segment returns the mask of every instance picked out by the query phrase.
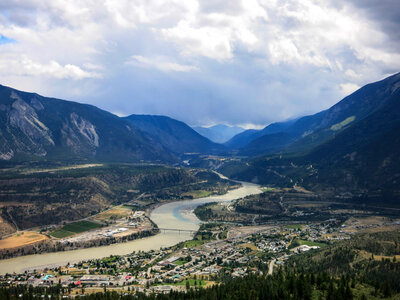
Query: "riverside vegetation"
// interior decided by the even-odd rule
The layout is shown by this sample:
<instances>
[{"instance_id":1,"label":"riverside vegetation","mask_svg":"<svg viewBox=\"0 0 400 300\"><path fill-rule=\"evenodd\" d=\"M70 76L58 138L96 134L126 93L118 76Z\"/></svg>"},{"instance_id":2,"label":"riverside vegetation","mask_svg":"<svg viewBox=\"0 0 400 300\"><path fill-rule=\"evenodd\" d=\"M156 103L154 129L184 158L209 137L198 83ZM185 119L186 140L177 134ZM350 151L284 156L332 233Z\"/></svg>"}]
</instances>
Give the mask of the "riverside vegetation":
<instances>
[{"instance_id":1,"label":"riverside vegetation","mask_svg":"<svg viewBox=\"0 0 400 300\"><path fill-rule=\"evenodd\" d=\"M1 258L30 254L65 250L104 245L130 240L155 234L157 229L146 216L143 230L121 237L106 237L94 240L86 239L81 241L65 242L56 240L73 235L115 224L118 218L127 218L132 212L149 210L156 205L178 199L189 199L199 195L222 194L237 185L229 181L222 179L216 174L210 171L189 168L181 169L157 165L107 164L100 164L61 166L46 166L19 166L0 173L0 184L1 188L0 199L1 208L0 215L0 227L3 239L0 245L7 245L0 249ZM25 232L35 232L42 237L41 241L36 242L37 238L27 241ZM7 242L10 237L15 241L14 245ZM119 208L122 203L126 204L125 209ZM85 219L76 223L70 221Z\"/></svg>"}]
</instances>

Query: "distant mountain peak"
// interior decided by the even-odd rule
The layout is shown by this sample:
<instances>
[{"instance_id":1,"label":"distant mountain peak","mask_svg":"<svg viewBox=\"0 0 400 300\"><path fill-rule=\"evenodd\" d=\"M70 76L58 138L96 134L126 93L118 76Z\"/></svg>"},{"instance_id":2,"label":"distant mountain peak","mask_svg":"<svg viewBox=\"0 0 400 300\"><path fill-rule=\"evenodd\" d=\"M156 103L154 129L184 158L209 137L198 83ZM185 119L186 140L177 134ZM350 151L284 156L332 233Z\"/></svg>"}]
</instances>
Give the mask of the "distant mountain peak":
<instances>
[{"instance_id":1,"label":"distant mountain peak","mask_svg":"<svg viewBox=\"0 0 400 300\"><path fill-rule=\"evenodd\" d=\"M213 154L223 152L224 147L213 142L198 133L185 123L166 116L150 115L137 115L133 114L124 118L133 125L145 132L160 142L165 147L171 151L178 154L191 153L204 153Z\"/></svg>"},{"instance_id":2,"label":"distant mountain peak","mask_svg":"<svg viewBox=\"0 0 400 300\"><path fill-rule=\"evenodd\" d=\"M232 126L224 124L218 124L208 127L204 127L196 126L192 128L197 131L200 134L206 137L212 141L218 143L224 143L230 139L234 136L244 131L245 129L241 127L237 126Z\"/></svg>"}]
</instances>

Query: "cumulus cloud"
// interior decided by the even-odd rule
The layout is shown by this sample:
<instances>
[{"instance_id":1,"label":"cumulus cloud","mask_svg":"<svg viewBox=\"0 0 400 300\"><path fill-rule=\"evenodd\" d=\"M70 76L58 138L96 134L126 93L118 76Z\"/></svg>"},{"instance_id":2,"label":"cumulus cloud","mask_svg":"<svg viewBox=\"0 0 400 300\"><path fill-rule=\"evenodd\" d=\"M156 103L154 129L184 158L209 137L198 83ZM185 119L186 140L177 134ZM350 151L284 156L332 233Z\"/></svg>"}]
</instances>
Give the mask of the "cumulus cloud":
<instances>
[{"instance_id":1,"label":"cumulus cloud","mask_svg":"<svg viewBox=\"0 0 400 300\"><path fill-rule=\"evenodd\" d=\"M245 2L235 1L227 5L228 10L220 0L213 3L209 1L202 1L193 5L191 10L188 11L184 18L173 27L161 29L160 32L165 38L171 40L180 46L182 54L191 56L196 55L200 55L222 61L233 57L235 44L240 43L250 48L258 42L258 38L253 30L258 21L268 19L266 11L261 7L257 1L249 0ZM232 6L236 8L231 10Z\"/></svg>"},{"instance_id":2,"label":"cumulus cloud","mask_svg":"<svg viewBox=\"0 0 400 300\"><path fill-rule=\"evenodd\" d=\"M70 64L63 65L53 60L47 63L43 64L39 62L34 61L25 56L17 57L11 55L4 57L0 57L0 73L3 76L40 76L53 77L59 79L70 79L77 80L87 78L100 78L101 76L99 73L87 71L78 66Z\"/></svg>"},{"instance_id":3,"label":"cumulus cloud","mask_svg":"<svg viewBox=\"0 0 400 300\"><path fill-rule=\"evenodd\" d=\"M219 123L260 125L325 109L358 87L400 70L400 7L395 0L374 1L370 0L333 1L307 0L231 0L123 0L119 1L63 0L46 1L42 0L9 0L0 3L0 71L2 83L52 96L86 102L126 115L133 113L153 113L169 115L192 124L214 124Z\"/></svg>"}]
</instances>

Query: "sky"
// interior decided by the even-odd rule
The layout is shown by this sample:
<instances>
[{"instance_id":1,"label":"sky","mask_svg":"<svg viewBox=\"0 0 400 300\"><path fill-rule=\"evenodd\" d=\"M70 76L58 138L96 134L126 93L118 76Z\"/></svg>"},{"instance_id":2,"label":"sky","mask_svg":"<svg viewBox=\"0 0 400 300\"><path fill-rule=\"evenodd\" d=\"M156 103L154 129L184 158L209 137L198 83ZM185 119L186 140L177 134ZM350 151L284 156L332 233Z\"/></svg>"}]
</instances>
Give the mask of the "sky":
<instances>
[{"instance_id":1,"label":"sky","mask_svg":"<svg viewBox=\"0 0 400 300\"><path fill-rule=\"evenodd\" d=\"M132 114L149 114L166 115L193 125L207 126L217 124L237 125L249 128L260 128L272 122L285 120L326 109L360 87L400 71L400 2L396 0L231 0L113 0L0 0L0 84L26 91L36 92L42 95L92 104L121 116Z\"/></svg>"}]
</instances>

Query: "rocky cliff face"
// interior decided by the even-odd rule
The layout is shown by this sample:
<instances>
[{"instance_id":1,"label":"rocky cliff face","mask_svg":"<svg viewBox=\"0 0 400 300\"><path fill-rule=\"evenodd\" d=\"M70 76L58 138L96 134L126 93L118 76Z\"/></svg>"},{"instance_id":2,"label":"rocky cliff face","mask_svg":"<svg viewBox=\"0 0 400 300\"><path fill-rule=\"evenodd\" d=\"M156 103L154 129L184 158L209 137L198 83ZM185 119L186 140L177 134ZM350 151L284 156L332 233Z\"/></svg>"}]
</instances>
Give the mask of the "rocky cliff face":
<instances>
[{"instance_id":1,"label":"rocky cliff face","mask_svg":"<svg viewBox=\"0 0 400 300\"><path fill-rule=\"evenodd\" d=\"M99 137L97 133L94 125L87 120L84 119L75 113L71 113L69 117L63 125L62 132L63 138L66 142L66 145L71 148L74 153L80 153L82 144L86 144L89 152L94 155L96 154L96 150L99 145Z\"/></svg>"},{"instance_id":2,"label":"rocky cliff face","mask_svg":"<svg viewBox=\"0 0 400 300\"><path fill-rule=\"evenodd\" d=\"M2 121L0 134L2 143L0 151L0 158L6 160L10 159L18 152L28 152L38 156L43 156L47 154L45 147L50 145L54 146L54 142L49 134L51 134L49 130L39 119L34 108L20 98L16 92L11 91L9 98L8 105L3 103L1 107Z\"/></svg>"},{"instance_id":3,"label":"rocky cliff face","mask_svg":"<svg viewBox=\"0 0 400 300\"><path fill-rule=\"evenodd\" d=\"M119 161L173 161L174 157L160 144L156 140L152 139L131 124L120 118L95 107L61 100L42 97L36 94L22 92L0 85L0 160L15 160L26 159L26 155L46 159L58 158L67 159L85 159Z\"/></svg>"},{"instance_id":4,"label":"rocky cliff face","mask_svg":"<svg viewBox=\"0 0 400 300\"><path fill-rule=\"evenodd\" d=\"M48 127L40 121L36 111L44 110L44 107L38 98L33 98L29 104L23 100L21 98L16 91L11 91L10 96L11 103L8 105L3 105L2 110L5 114L6 123L2 126L11 139L5 142L4 146L0 153L0 159L10 160L17 153L26 153L37 156L47 156L47 149L55 147L56 145L52 137L52 133ZM93 124L89 121L79 116L77 113L73 112L66 119L61 129L62 139L72 152L77 154L82 152L83 148L89 147L89 152L94 155L96 154L96 149L99 145L99 137Z\"/></svg>"},{"instance_id":5,"label":"rocky cliff face","mask_svg":"<svg viewBox=\"0 0 400 300\"><path fill-rule=\"evenodd\" d=\"M16 129L18 129L24 134L24 138L37 148L35 154L40 155L46 155L45 146L54 146L55 144L50 135L51 133L47 127L40 121L36 113L35 109L21 99L18 94L13 91L12 90L10 98L16 101L14 101L11 106L11 109L9 113L9 124Z\"/></svg>"}]
</instances>

